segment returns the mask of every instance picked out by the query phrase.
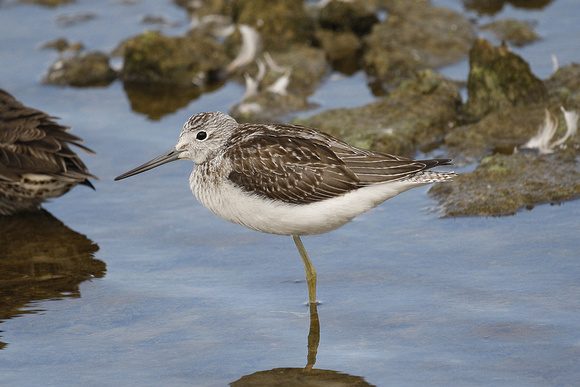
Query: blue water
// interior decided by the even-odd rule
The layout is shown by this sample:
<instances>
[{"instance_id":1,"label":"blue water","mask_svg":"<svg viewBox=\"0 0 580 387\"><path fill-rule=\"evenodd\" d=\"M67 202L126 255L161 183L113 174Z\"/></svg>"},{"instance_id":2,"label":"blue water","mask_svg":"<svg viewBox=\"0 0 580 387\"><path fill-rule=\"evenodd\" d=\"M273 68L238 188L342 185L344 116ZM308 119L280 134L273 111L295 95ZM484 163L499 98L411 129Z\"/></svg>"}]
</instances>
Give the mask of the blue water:
<instances>
[{"instance_id":1,"label":"blue water","mask_svg":"<svg viewBox=\"0 0 580 387\"><path fill-rule=\"evenodd\" d=\"M227 111L244 92L233 82L156 121L133 111L120 82L105 88L78 89L41 86L40 79L58 54L37 49L42 43L60 37L83 42L89 50L112 50L118 42L147 28L140 22L142 14L161 15L181 25L163 30L168 34L180 34L188 27L185 13L168 1L149 0L130 5L118 1L96 2L82 1L54 9L5 2L0 4L0 85L28 105L57 116L99 154L82 156L92 173L99 175L95 191L80 187L44 207L73 230L88 237L100 247L94 257L107 263L106 276L81 283L80 297L37 301L27 307L38 312L2 321L0 340L8 344L0 353L0 386L124 385L222 386L255 372L281 367L303 367L306 363L308 326L307 292L302 265L291 238L257 233L221 220L200 205L191 194L186 180L193 164L185 162L174 163L121 182L113 182L112 178L173 147L183 123L194 112L213 110ZM373 385L472 385L509 386L575 385L580 378L580 257L578 240L580 201L538 206L509 217L439 219L423 187L399 195L331 234L302 238L318 272L320 343L315 367L360 376ZM538 20L537 31L544 39L534 45L515 50L529 62L534 72L543 78L552 72L551 54L556 54L561 66L580 60L577 39L579 24L570 22L580 11L580 2L560 0L542 10L524 11L507 6L496 18L508 16ZM311 99L327 108L359 105L372 101L363 73L329 77ZM54 22L58 16L91 11L98 17L66 28ZM468 66L464 63L442 70L449 76L465 80ZM435 2L462 10L460 2Z\"/></svg>"}]
</instances>

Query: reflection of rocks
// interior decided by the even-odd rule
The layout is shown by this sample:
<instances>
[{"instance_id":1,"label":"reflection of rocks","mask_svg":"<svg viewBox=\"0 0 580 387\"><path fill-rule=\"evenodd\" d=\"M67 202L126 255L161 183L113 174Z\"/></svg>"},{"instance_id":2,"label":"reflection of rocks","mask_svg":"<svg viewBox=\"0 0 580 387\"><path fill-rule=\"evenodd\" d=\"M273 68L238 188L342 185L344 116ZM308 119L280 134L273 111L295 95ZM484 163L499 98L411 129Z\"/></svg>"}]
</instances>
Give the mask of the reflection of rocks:
<instances>
[{"instance_id":1,"label":"reflection of rocks","mask_svg":"<svg viewBox=\"0 0 580 387\"><path fill-rule=\"evenodd\" d=\"M395 154L411 155L421 148L437 141L454 126L457 119L457 109L460 105L460 97L457 85L432 71L428 70L417 73L416 77L403 83L386 97L363 107L348 109L336 109L327 111L308 118L296 120L295 123L318 128L357 146Z\"/></svg>"},{"instance_id":2,"label":"reflection of rocks","mask_svg":"<svg viewBox=\"0 0 580 387\"><path fill-rule=\"evenodd\" d=\"M61 222L45 211L30 213L0 218L0 289L0 320L11 318L27 312L20 310L32 302L37 301L70 297L80 297L79 284L87 279L104 277L106 268L105 263L93 257L99 247L86 237L71 230Z\"/></svg>"},{"instance_id":3,"label":"reflection of rocks","mask_svg":"<svg viewBox=\"0 0 580 387\"><path fill-rule=\"evenodd\" d=\"M180 109L185 107L193 100L198 99L202 91L198 88L177 88L169 86L157 85L145 85L126 83L124 89L133 111L147 115L149 119L156 120L161 119L164 115L173 113Z\"/></svg>"},{"instance_id":4,"label":"reflection of rocks","mask_svg":"<svg viewBox=\"0 0 580 387\"><path fill-rule=\"evenodd\" d=\"M76 1L74 0L23 0L23 2L41 5L45 6L54 7L61 5L62 5Z\"/></svg>"},{"instance_id":5,"label":"reflection of rocks","mask_svg":"<svg viewBox=\"0 0 580 387\"><path fill-rule=\"evenodd\" d=\"M309 304L310 327L308 337L308 348L307 365L303 368L277 368L270 370L256 372L252 374L244 376L235 382L230 383L230 386L236 387L253 386L251 387L300 386L335 386L339 387L366 386L372 386L361 377L348 375L340 372L329 370L313 369L316 359L320 337L320 327L318 313L316 304Z\"/></svg>"},{"instance_id":6,"label":"reflection of rocks","mask_svg":"<svg viewBox=\"0 0 580 387\"><path fill-rule=\"evenodd\" d=\"M360 377L346 374L330 370L324 370L316 369L306 372L301 368L277 368L267 371L262 371L249 375L245 376L236 381L229 384L233 387L277 387L288 386L297 387L320 386L351 387L360 386L373 386Z\"/></svg>"}]
</instances>

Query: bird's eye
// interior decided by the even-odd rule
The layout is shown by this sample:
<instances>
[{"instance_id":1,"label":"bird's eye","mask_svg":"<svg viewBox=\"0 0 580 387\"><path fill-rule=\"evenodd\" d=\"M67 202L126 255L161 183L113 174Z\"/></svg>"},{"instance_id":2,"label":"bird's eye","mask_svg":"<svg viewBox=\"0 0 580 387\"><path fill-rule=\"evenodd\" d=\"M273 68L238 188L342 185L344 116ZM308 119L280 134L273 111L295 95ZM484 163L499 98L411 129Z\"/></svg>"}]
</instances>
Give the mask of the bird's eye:
<instances>
[{"instance_id":1,"label":"bird's eye","mask_svg":"<svg viewBox=\"0 0 580 387\"><path fill-rule=\"evenodd\" d=\"M205 131L201 131L197 133L196 138L198 140L205 140L207 137L207 133Z\"/></svg>"}]
</instances>

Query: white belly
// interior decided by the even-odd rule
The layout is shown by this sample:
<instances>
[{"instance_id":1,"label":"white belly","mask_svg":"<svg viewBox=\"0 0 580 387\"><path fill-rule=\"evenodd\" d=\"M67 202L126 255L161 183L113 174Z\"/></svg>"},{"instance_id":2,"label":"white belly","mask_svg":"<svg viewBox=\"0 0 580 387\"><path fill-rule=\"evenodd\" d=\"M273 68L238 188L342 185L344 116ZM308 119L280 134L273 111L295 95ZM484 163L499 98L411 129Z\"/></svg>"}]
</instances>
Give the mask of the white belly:
<instances>
[{"instance_id":1,"label":"white belly","mask_svg":"<svg viewBox=\"0 0 580 387\"><path fill-rule=\"evenodd\" d=\"M190 186L193 193L201 203L213 212L226 220L260 232L284 235L310 235L326 233L342 226L350 221L355 217L367 211L386 200L398 194L411 188L426 184L408 181L383 183L362 188L338 197L304 205L291 204L267 199L244 191L226 179L213 179L209 181L200 178L194 170L190 178Z\"/></svg>"}]
</instances>

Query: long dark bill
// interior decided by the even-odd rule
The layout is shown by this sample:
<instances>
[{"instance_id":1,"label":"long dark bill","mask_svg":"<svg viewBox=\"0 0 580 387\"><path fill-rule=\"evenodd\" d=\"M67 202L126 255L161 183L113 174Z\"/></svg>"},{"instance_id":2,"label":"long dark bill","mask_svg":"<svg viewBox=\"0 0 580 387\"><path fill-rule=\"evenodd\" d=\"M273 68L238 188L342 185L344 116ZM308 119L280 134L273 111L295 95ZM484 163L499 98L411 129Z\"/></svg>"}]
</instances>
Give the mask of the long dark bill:
<instances>
[{"instance_id":1,"label":"long dark bill","mask_svg":"<svg viewBox=\"0 0 580 387\"><path fill-rule=\"evenodd\" d=\"M118 176L114 180L116 181L138 174L149 170L159 166L179 159L180 152L174 149L173 149L161 155L129 171Z\"/></svg>"}]
</instances>

